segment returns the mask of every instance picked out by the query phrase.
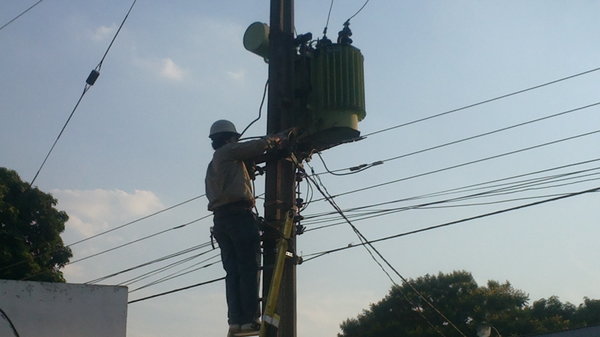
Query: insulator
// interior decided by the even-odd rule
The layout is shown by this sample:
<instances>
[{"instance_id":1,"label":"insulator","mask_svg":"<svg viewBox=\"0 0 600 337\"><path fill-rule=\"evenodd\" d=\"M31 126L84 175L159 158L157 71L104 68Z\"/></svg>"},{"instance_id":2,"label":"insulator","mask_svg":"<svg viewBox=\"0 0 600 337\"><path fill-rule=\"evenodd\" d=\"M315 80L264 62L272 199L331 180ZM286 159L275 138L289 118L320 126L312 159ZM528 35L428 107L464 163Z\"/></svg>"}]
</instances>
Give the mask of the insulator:
<instances>
[{"instance_id":1,"label":"insulator","mask_svg":"<svg viewBox=\"0 0 600 337\"><path fill-rule=\"evenodd\" d=\"M94 71L93 69L86 80L86 83L91 86L95 84L96 81L100 74L99 71L98 71L94 69Z\"/></svg>"}]
</instances>

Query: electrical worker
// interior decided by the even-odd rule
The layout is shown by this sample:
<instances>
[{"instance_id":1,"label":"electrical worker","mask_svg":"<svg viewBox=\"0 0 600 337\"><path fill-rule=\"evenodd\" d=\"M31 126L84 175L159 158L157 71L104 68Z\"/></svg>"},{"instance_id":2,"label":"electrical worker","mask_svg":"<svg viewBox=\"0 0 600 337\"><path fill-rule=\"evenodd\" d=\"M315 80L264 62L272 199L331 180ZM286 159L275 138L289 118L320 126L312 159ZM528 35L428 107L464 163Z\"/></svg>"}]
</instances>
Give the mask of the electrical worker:
<instances>
[{"instance_id":1,"label":"electrical worker","mask_svg":"<svg viewBox=\"0 0 600 337\"><path fill-rule=\"evenodd\" d=\"M240 135L231 121L219 120L212 124L209 136L212 141L212 146L215 151L207 169L205 181L208 209L214 213L214 220L213 234L220 247L223 266L226 272L226 297L228 308L229 337L240 332L244 333L258 330L260 326L258 319L259 314L258 281L257 276L260 258L260 244L259 229L252 212L255 202L251 179L254 175L253 168L246 163L262 155L267 151L277 147L284 138L279 135L266 136L260 139L243 142L238 142Z\"/></svg>"}]
</instances>

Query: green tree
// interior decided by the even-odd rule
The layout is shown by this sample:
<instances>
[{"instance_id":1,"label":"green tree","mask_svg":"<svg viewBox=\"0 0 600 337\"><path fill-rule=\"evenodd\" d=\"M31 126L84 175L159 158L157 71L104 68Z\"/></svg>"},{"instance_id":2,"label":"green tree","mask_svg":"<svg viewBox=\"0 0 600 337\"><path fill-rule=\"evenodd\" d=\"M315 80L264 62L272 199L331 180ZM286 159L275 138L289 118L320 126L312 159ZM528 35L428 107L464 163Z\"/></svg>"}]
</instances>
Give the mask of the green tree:
<instances>
[{"instance_id":1,"label":"green tree","mask_svg":"<svg viewBox=\"0 0 600 337\"><path fill-rule=\"evenodd\" d=\"M534 302L533 306L528 306L528 295L520 290L513 288L509 282L488 281L487 286L478 286L470 273L463 271L456 271L448 274L426 275L410 281L410 285L394 286L386 297L363 312L356 318L348 319L341 324L342 333L338 337L390 337L394 336L421 337L441 336L454 337L462 336L458 329L467 336L477 336L477 326L484 324L493 326L505 337L518 336L577 328L600 323L600 301L587 299L577 308L569 303L563 303L555 296ZM413 287L423 296L421 297L414 291Z\"/></svg>"},{"instance_id":2,"label":"green tree","mask_svg":"<svg viewBox=\"0 0 600 337\"><path fill-rule=\"evenodd\" d=\"M562 303L557 296L552 296L547 299L543 298L534 302L532 306L528 308L528 314L530 323L533 325L535 331L540 333L564 330L574 327L572 320L576 312L576 307L570 303Z\"/></svg>"},{"instance_id":3,"label":"green tree","mask_svg":"<svg viewBox=\"0 0 600 337\"><path fill-rule=\"evenodd\" d=\"M574 324L579 327L596 325L600 324L600 300L591 299L586 297L584 299L584 303L580 304L573 315L572 319Z\"/></svg>"},{"instance_id":4,"label":"green tree","mask_svg":"<svg viewBox=\"0 0 600 337\"><path fill-rule=\"evenodd\" d=\"M54 208L57 201L50 195L30 186L21 180L15 171L0 167L0 278L5 279L45 281L50 282L65 282L61 269L67 263L72 255L71 250L63 244L60 233L64 231L64 225L68 218L67 214Z\"/></svg>"}]
</instances>

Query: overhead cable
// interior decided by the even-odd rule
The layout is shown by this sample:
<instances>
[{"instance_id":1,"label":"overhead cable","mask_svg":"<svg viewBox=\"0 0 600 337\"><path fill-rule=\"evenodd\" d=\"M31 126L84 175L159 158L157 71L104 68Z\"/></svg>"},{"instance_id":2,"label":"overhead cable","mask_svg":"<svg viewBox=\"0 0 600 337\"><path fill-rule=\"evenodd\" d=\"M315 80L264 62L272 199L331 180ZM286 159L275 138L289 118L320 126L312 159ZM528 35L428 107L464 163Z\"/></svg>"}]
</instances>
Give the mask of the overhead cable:
<instances>
[{"instance_id":1,"label":"overhead cable","mask_svg":"<svg viewBox=\"0 0 600 337\"><path fill-rule=\"evenodd\" d=\"M324 189L321 189L314 179L313 177L307 175L307 178L312 180L317 189L330 204L351 227L357 235L363 246L369 253L373 259L396 286L400 287L391 277L387 271L372 254L371 251L372 249L386 265L414 292L417 296L455 329L458 333L464 337L467 337L458 326L457 326L447 317L417 289L405 277L400 274L396 268L376 249L347 217L323 186ZM300 170L305 170L298 165L297 165Z\"/></svg>"},{"instance_id":2,"label":"overhead cable","mask_svg":"<svg viewBox=\"0 0 600 337\"><path fill-rule=\"evenodd\" d=\"M548 203L578 196L585 194L592 193L600 191L600 187L597 187L577 192L570 193L544 200L512 207L478 215L437 225L427 227L398 234L392 235L369 241L368 244L371 244L397 238L415 234L433 230L451 226L462 223L501 214ZM349 244L346 246L315 253L307 254L308 258L304 258L303 261L307 262L326 255L348 249L355 248L363 244Z\"/></svg>"},{"instance_id":3,"label":"overhead cable","mask_svg":"<svg viewBox=\"0 0 600 337\"><path fill-rule=\"evenodd\" d=\"M91 236L66 245L67 247L71 247L75 245L79 244L97 237L117 230L128 226L141 221L157 215L173 209L205 196L204 194L189 199L174 205L168 207L148 215L139 218L126 223L105 231L95 234Z\"/></svg>"},{"instance_id":4,"label":"overhead cable","mask_svg":"<svg viewBox=\"0 0 600 337\"><path fill-rule=\"evenodd\" d=\"M252 125L260 119L262 115L262 111L266 96L269 83L269 82L268 78L265 83L262 97L261 102L259 106L258 117L246 126L239 136L241 139L241 137L250 127Z\"/></svg>"},{"instance_id":5,"label":"overhead cable","mask_svg":"<svg viewBox=\"0 0 600 337\"><path fill-rule=\"evenodd\" d=\"M42 2L44 0L38 0L38 1L22 12L12 19L7 22L1 26L0 27L0 31L15 21L28 12Z\"/></svg>"},{"instance_id":6,"label":"overhead cable","mask_svg":"<svg viewBox=\"0 0 600 337\"><path fill-rule=\"evenodd\" d=\"M15 337L20 337L18 332L16 328L11 320L4 310L0 308L0 313L4 319L8 322Z\"/></svg>"},{"instance_id":7,"label":"overhead cable","mask_svg":"<svg viewBox=\"0 0 600 337\"><path fill-rule=\"evenodd\" d=\"M367 137L384 132L399 128L418 123L439 117L485 104L513 96L530 91L554 84L591 73L598 71L600 67L592 69L544 83L520 90L485 100L447 111L404 123L382 129L365 134L363 137Z\"/></svg>"},{"instance_id":8,"label":"overhead cable","mask_svg":"<svg viewBox=\"0 0 600 337\"><path fill-rule=\"evenodd\" d=\"M219 277L221 278L214 279L207 281L180 288L179 288L164 292L141 298L134 300L128 302L128 304L131 304L139 302L158 297L182 291L209 284L224 280L226 278L224 277Z\"/></svg>"},{"instance_id":9,"label":"overhead cable","mask_svg":"<svg viewBox=\"0 0 600 337\"><path fill-rule=\"evenodd\" d=\"M366 205L354 207L344 210L344 212L355 212L359 211L364 212L356 216L372 214L373 211L364 211L374 207L409 201L417 200L447 195L484 190L485 191L472 194L428 203L383 210L384 211L406 210L410 209L421 208L435 204L440 204L484 197L488 197L519 193L527 191L552 188L579 183L597 180L599 178L587 179L567 183L544 186L548 184L594 176L600 173L589 173L600 170L600 166L586 169L570 172L528 179L507 183L492 185L484 187L471 188L473 185L420 195L416 196L408 197ZM326 222L337 219L322 219L323 216L335 214L337 212L326 212L324 213L310 214L304 216L305 224L309 225ZM483 186L487 183L480 183L475 186ZM514 179L514 177L510 177L502 180L507 180Z\"/></svg>"},{"instance_id":10,"label":"overhead cable","mask_svg":"<svg viewBox=\"0 0 600 337\"><path fill-rule=\"evenodd\" d=\"M318 154L322 162L327 173L340 176L358 173L374 166L380 165L386 162L408 157L449 146L498 133L523 126L539 122L590 108L600 105L600 102L590 104L538 118L501 128L464 138L424 149L385 159L379 160L369 164L363 164L341 169L331 170L328 168L320 153ZM348 170L351 172L343 173L337 173L338 172ZM324 174L324 172L316 174Z\"/></svg>"},{"instance_id":11,"label":"overhead cable","mask_svg":"<svg viewBox=\"0 0 600 337\"><path fill-rule=\"evenodd\" d=\"M334 0L331 0L328 13L326 22L325 26L323 30L323 35L325 39L326 37L326 36L330 19L331 14L334 3Z\"/></svg>"},{"instance_id":12,"label":"overhead cable","mask_svg":"<svg viewBox=\"0 0 600 337\"><path fill-rule=\"evenodd\" d=\"M213 250L209 250L198 254L194 255L164 266L158 268L135 277L125 281L119 283L118 285L125 286L129 286L136 283L154 276L174 268L183 264L194 260L212 251Z\"/></svg>"},{"instance_id":13,"label":"overhead cable","mask_svg":"<svg viewBox=\"0 0 600 337\"><path fill-rule=\"evenodd\" d=\"M536 149L568 141L600 133L600 129L568 137L520 149L499 154L451 166L426 172L390 181L340 193L331 197L334 198L384 186L416 178L425 176L450 170L463 167L470 165L503 157ZM315 200L315 202L325 200L325 198Z\"/></svg>"},{"instance_id":14,"label":"overhead cable","mask_svg":"<svg viewBox=\"0 0 600 337\"><path fill-rule=\"evenodd\" d=\"M220 256L220 252L216 254L203 260L185 268L182 270L166 275L161 278L139 287L129 291L129 294L164 282L181 277L196 271L207 268L214 265L221 263L221 260L220 260L202 265L201 264L205 263L216 258ZM198 265L202 266L197 267Z\"/></svg>"},{"instance_id":15,"label":"overhead cable","mask_svg":"<svg viewBox=\"0 0 600 337\"><path fill-rule=\"evenodd\" d=\"M555 193L543 195L516 198L499 200L487 202L472 203L468 204L449 205L443 202L438 203L434 202L425 204L387 209L367 212L349 217L353 218L355 222L376 218L401 212L413 209L423 209L446 208L474 206L491 205L512 202L538 199L561 196L568 194L566 193ZM345 224L345 221L340 221L333 223L309 228L304 231L309 232L323 229ZM339 219L330 219L329 221L340 220ZM596 181L600 179L593 179Z\"/></svg>"},{"instance_id":16,"label":"overhead cable","mask_svg":"<svg viewBox=\"0 0 600 337\"><path fill-rule=\"evenodd\" d=\"M205 243L201 244L164 256L158 258L135 266L127 268L123 270L101 277L95 279L84 283L86 284L94 284L113 277L141 268L160 262L168 260L178 256L180 256L196 250L204 248L210 245L210 241Z\"/></svg>"},{"instance_id":17,"label":"overhead cable","mask_svg":"<svg viewBox=\"0 0 600 337\"><path fill-rule=\"evenodd\" d=\"M361 221L405 211L416 209L425 209L440 208L459 207L489 205L525 200L545 198L562 195L566 193L558 193L526 197L498 200L487 202L447 205L449 204L478 198L498 196L527 191L569 186L582 183L600 180L600 178L596 177L577 181L540 187L525 187L518 190L510 191L511 190L504 191L500 190L496 191L490 191L471 195L419 204L386 209L379 209L363 210L361 209L377 206L377 204L352 208L344 212L352 212L360 209L360 213L348 216L358 221ZM346 223L343 221L339 221L340 217L331 217L324 219L310 220L310 216L307 216L308 220L303 224L310 226L327 223L334 221L338 221L336 222L306 229L306 232L337 226ZM596 176L600 173L594 173L576 177L570 177L557 180L562 181L589 176ZM382 205L391 202L383 202Z\"/></svg>"},{"instance_id":18,"label":"overhead cable","mask_svg":"<svg viewBox=\"0 0 600 337\"><path fill-rule=\"evenodd\" d=\"M360 9L347 19L346 22L348 22L359 14L366 6L370 1L371 0L366 0Z\"/></svg>"},{"instance_id":19,"label":"overhead cable","mask_svg":"<svg viewBox=\"0 0 600 337\"><path fill-rule=\"evenodd\" d=\"M179 206L197 199L205 195L201 195L196 197L192 198L180 203L159 211L137 219L109 230L93 235L92 236L75 242L65 246L65 247L69 247L83 242L116 230L135 223L146 219ZM20 261L4 267L0 267L0 271L8 269L27 262L25 259ZM58 247L56 251L61 250ZM73 263L72 261L68 264Z\"/></svg>"},{"instance_id":20,"label":"overhead cable","mask_svg":"<svg viewBox=\"0 0 600 337\"><path fill-rule=\"evenodd\" d=\"M101 67L107 55L123 26L134 6L137 0L134 0L121 23L111 41L108 47L104 53L100 61L94 70L92 70L87 79L82 93L76 103L65 123L63 125L59 133L45 157L29 185L33 187L33 184L37 178L48 159L62 135L77 109L83 98L88 91L95 83L100 74Z\"/></svg>"},{"instance_id":21,"label":"overhead cable","mask_svg":"<svg viewBox=\"0 0 600 337\"><path fill-rule=\"evenodd\" d=\"M157 232L123 244L110 248L94 254L89 255L85 257L68 262L66 265L74 264L106 253L125 247L130 245L153 237L175 230L183 228L191 224L196 223L213 215L211 214L205 216L177 226Z\"/></svg>"}]
</instances>

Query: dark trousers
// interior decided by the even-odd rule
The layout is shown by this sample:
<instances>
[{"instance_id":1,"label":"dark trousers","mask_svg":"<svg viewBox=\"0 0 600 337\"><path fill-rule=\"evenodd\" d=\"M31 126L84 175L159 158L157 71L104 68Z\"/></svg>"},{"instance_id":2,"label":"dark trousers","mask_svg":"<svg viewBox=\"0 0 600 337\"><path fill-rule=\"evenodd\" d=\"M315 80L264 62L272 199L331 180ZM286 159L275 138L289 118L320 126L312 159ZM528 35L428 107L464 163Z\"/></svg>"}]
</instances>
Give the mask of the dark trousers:
<instances>
[{"instance_id":1,"label":"dark trousers","mask_svg":"<svg viewBox=\"0 0 600 337\"><path fill-rule=\"evenodd\" d=\"M244 324L254 322L258 316L259 311L258 284L258 272L260 257L260 240L258 228L251 210L237 210L239 211L215 212L213 233L220 247L223 266L226 272L226 296L228 307L228 324Z\"/></svg>"}]
</instances>

